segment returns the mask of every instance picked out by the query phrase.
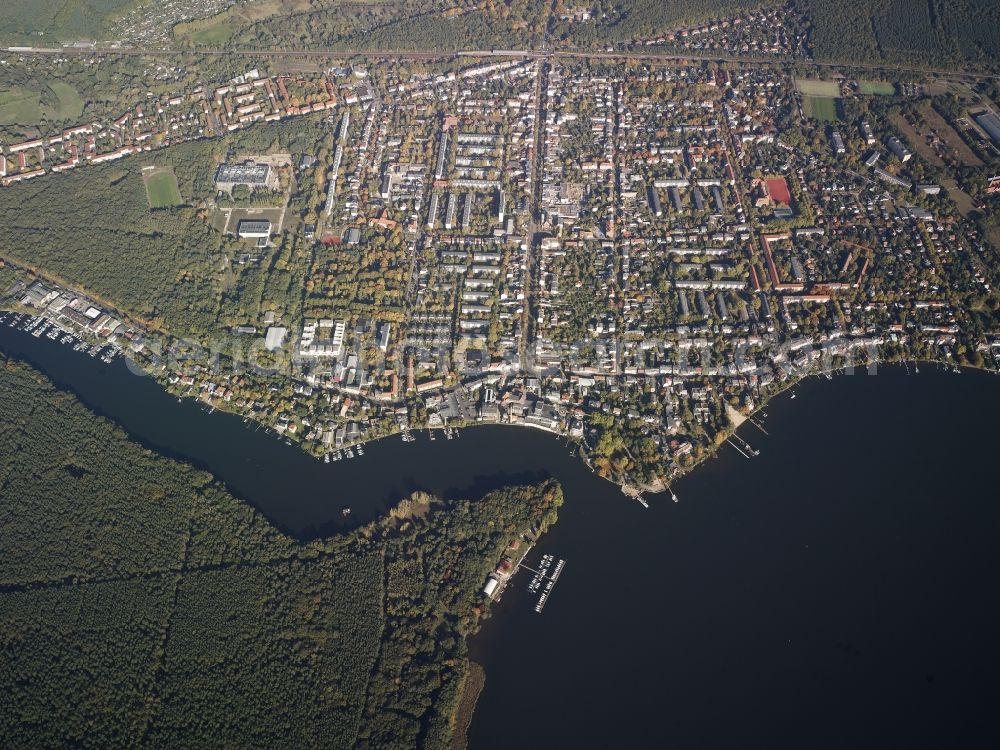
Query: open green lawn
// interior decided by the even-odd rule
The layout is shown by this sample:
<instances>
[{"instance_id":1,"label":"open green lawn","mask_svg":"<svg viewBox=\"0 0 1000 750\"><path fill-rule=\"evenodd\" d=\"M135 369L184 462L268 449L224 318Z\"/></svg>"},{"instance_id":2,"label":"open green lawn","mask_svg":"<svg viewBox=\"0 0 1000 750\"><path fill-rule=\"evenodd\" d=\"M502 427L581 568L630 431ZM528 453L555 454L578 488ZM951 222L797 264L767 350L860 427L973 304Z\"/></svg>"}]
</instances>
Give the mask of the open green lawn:
<instances>
[{"instance_id":1,"label":"open green lawn","mask_svg":"<svg viewBox=\"0 0 1000 750\"><path fill-rule=\"evenodd\" d=\"M803 96L803 109L806 116L811 117L822 122L835 122L839 120L839 100L834 98L813 96Z\"/></svg>"},{"instance_id":2,"label":"open green lawn","mask_svg":"<svg viewBox=\"0 0 1000 750\"><path fill-rule=\"evenodd\" d=\"M192 32L188 38L192 43L204 45L210 45L223 44L228 41L234 32L234 28L224 23L218 23Z\"/></svg>"},{"instance_id":3,"label":"open green lawn","mask_svg":"<svg viewBox=\"0 0 1000 750\"><path fill-rule=\"evenodd\" d=\"M0 125L13 125L37 123L40 119L41 113L38 94L17 89L0 91Z\"/></svg>"},{"instance_id":4,"label":"open green lawn","mask_svg":"<svg viewBox=\"0 0 1000 750\"><path fill-rule=\"evenodd\" d=\"M882 81L868 81L862 80L858 82L859 84L859 90L862 95L877 95L890 96L896 94L895 85L891 83Z\"/></svg>"},{"instance_id":5,"label":"open green lawn","mask_svg":"<svg viewBox=\"0 0 1000 750\"><path fill-rule=\"evenodd\" d=\"M796 79L796 86L799 92L806 96L825 97L840 97L840 87L837 82L812 79Z\"/></svg>"},{"instance_id":6,"label":"open green lawn","mask_svg":"<svg viewBox=\"0 0 1000 750\"><path fill-rule=\"evenodd\" d=\"M182 204L182 199L177 184L176 178L172 171L159 171L146 179L147 198L151 209L165 208Z\"/></svg>"},{"instance_id":7,"label":"open green lawn","mask_svg":"<svg viewBox=\"0 0 1000 750\"><path fill-rule=\"evenodd\" d=\"M37 125L43 116L54 121L65 121L77 119L83 112L84 102L74 87L62 81L52 81L44 92L17 87L4 90L0 89L0 125L17 125L30 126Z\"/></svg>"},{"instance_id":8,"label":"open green lawn","mask_svg":"<svg viewBox=\"0 0 1000 750\"><path fill-rule=\"evenodd\" d=\"M60 81L54 81L48 85L50 89L55 95L56 103L49 116L59 120L73 119L78 117L83 113L84 103L77 90L67 83Z\"/></svg>"}]
</instances>

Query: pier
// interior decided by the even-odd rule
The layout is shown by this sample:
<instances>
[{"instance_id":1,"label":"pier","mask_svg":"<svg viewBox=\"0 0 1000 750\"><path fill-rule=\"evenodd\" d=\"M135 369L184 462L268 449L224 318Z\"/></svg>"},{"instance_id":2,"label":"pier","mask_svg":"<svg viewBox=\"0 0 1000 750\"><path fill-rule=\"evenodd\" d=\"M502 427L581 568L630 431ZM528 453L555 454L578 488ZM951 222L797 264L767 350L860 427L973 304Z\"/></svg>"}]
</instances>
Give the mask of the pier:
<instances>
[{"instance_id":1,"label":"pier","mask_svg":"<svg viewBox=\"0 0 1000 750\"><path fill-rule=\"evenodd\" d=\"M530 593L539 593L539 597L533 610L537 613L541 613L565 566L565 559L555 560L554 556L548 554L543 556L539 564L539 569L533 568L521 562L518 567L522 567L535 574L527 586Z\"/></svg>"}]
</instances>

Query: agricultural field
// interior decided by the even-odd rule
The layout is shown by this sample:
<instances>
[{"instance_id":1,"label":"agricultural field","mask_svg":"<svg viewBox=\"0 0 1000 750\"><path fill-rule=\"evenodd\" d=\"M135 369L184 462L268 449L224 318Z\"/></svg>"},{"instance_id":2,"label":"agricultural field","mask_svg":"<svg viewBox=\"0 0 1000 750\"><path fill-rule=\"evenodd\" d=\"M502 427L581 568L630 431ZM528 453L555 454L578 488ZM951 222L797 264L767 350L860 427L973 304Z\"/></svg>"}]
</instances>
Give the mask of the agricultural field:
<instances>
[{"instance_id":1,"label":"agricultural field","mask_svg":"<svg viewBox=\"0 0 1000 750\"><path fill-rule=\"evenodd\" d=\"M827 97L813 96L803 96L803 110L805 115L821 122L836 122L840 120L840 108L839 99Z\"/></svg>"},{"instance_id":2,"label":"agricultural field","mask_svg":"<svg viewBox=\"0 0 1000 750\"><path fill-rule=\"evenodd\" d=\"M150 209L158 209L181 205L183 201L178 188L176 177L171 169L156 169L144 175L144 181Z\"/></svg>"},{"instance_id":3,"label":"agricultural field","mask_svg":"<svg viewBox=\"0 0 1000 750\"><path fill-rule=\"evenodd\" d=\"M859 93L863 95L878 96L890 96L895 95L896 89L893 83L882 81L862 80L858 82L859 86Z\"/></svg>"}]
</instances>

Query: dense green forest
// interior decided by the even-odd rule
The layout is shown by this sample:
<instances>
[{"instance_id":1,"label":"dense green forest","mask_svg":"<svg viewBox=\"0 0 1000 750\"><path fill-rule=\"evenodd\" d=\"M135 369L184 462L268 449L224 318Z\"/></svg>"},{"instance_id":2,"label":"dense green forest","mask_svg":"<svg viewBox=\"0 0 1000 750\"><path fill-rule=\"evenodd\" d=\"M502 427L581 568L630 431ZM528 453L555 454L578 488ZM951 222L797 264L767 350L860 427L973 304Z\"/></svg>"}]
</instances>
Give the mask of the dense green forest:
<instances>
[{"instance_id":1,"label":"dense green forest","mask_svg":"<svg viewBox=\"0 0 1000 750\"><path fill-rule=\"evenodd\" d=\"M508 542L519 533L553 523L562 495L555 484L499 490L478 501L443 502L422 495L405 502L387 518L344 536L301 543L280 533L251 508L229 495L209 474L148 451L23 364L0 357L0 544L5 560L0 585L0 747L251 747L306 746L379 748L445 747L450 741L454 712L467 670L465 636L478 625L479 589Z\"/></svg>"},{"instance_id":2,"label":"dense green forest","mask_svg":"<svg viewBox=\"0 0 1000 750\"><path fill-rule=\"evenodd\" d=\"M809 27L809 45L817 59L842 62L857 61L927 64L944 64L961 61L993 63L1000 54L1000 4L992 0L863 0L847 3L837 0L789 0L789 8L803 15ZM730 16L755 7L780 4L775 0L679 0L667 3L654 0L604 0L595 4L593 20L577 24L556 23L553 36L579 46L599 46L652 37L683 25Z\"/></svg>"},{"instance_id":3,"label":"dense green forest","mask_svg":"<svg viewBox=\"0 0 1000 750\"><path fill-rule=\"evenodd\" d=\"M864 0L847 4L838 0L792 0L812 25L810 44L817 59L836 61L881 61L899 63L939 64L968 60L990 64L1000 55L1000 5L993 0L928 0L924 2L909 0Z\"/></svg>"}]
</instances>

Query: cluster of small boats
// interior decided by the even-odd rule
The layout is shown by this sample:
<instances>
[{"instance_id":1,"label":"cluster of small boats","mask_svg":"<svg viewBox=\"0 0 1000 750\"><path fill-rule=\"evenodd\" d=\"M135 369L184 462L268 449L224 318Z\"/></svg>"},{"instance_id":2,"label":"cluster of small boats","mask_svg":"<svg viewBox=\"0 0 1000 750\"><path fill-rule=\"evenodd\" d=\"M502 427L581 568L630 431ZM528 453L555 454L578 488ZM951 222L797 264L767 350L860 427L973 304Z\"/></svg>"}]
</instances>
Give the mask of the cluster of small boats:
<instances>
[{"instance_id":1,"label":"cluster of small boats","mask_svg":"<svg viewBox=\"0 0 1000 750\"><path fill-rule=\"evenodd\" d=\"M446 438L449 440L460 436L459 428L445 427L442 431ZM403 431L404 433L403 438L404 442L412 442L415 438L409 433L408 429ZM433 441L436 440L436 435L437 429L431 428L428 432L429 439Z\"/></svg>"},{"instance_id":2,"label":"cluster of small boats","mask_svg":"<svg viewBox=\"0 0 1000 750\"><path fill-rule=\"evenodd\" d=\"M0 324L4 323L11 328L17 328L37 338L45 337L63 345L72 345L74 351L87 354L92 357L100 356L104 363L109 364L117 357L121 355L121 351L116 345L107 343L92 344L85 340L76 333L45 317L13 312L0 313Z\"/></svg>"},{"instance_id":3,"label":"cluster of small boats","mask_svg":"<svg viewBox=\"0 0 1000 750\"><path fill-rule=\"evenodd\" d=\"M356 454L359 458L365 455L364 449L362 445L358 445L341 449L324 454L324 462L329 463L332 461L339 461L345 459L353 459Z\"/></svg>"}]
</instances>

